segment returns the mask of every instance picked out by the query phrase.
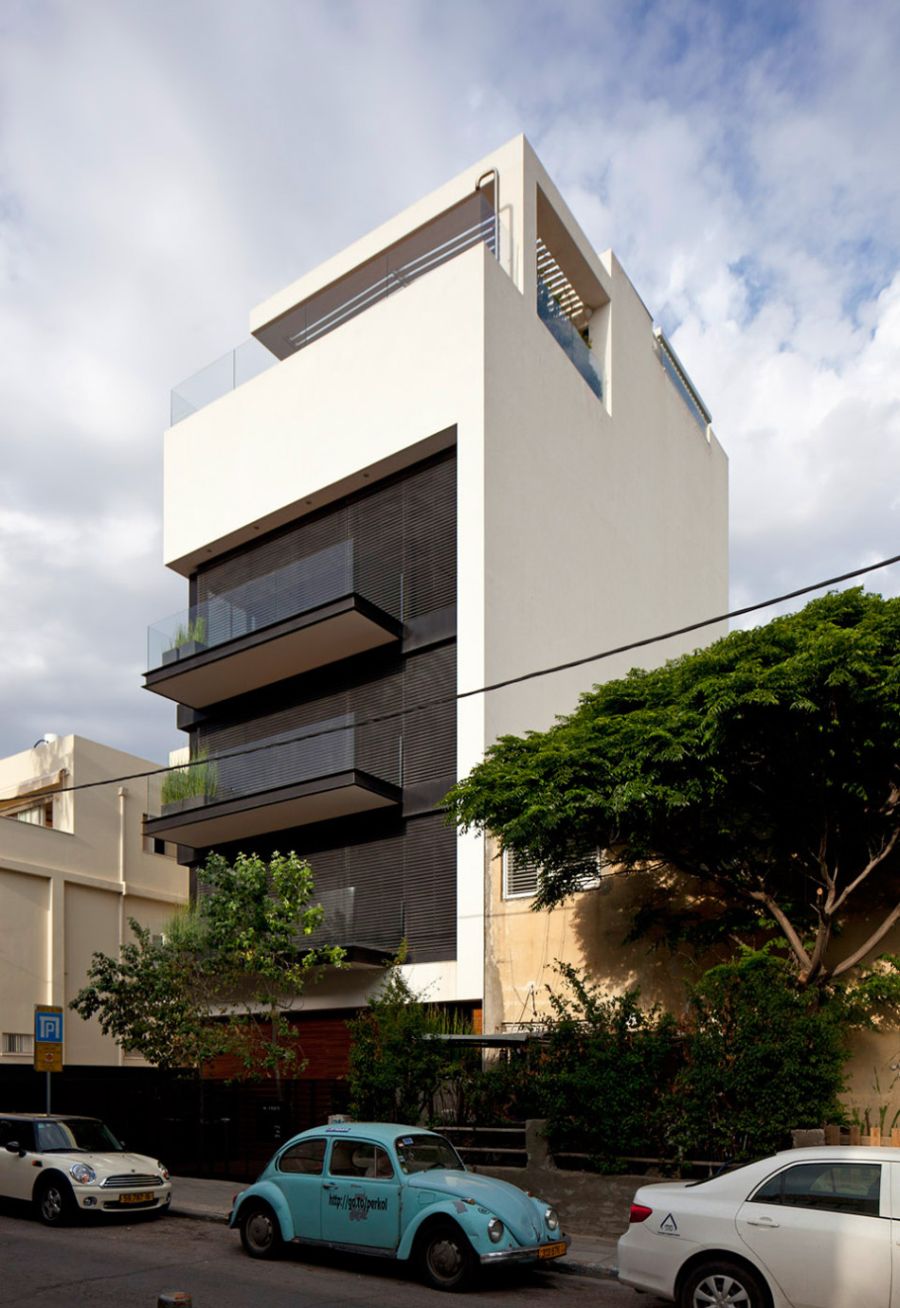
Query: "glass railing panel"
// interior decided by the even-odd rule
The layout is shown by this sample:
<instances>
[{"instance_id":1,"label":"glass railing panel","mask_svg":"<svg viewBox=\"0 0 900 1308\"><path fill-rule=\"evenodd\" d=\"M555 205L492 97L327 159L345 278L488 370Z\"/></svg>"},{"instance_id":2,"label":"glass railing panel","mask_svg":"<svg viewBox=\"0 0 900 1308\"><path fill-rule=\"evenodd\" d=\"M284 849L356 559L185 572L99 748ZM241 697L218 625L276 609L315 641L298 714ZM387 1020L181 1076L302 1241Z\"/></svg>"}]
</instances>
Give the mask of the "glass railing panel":
<instances>
[{"instance_id":1,"label":"glass railing panel","mask_svg":"<svg viewBox=\"0 0 900 1308\"><path fill-rule=\"evenodd\" d=\"M358 944L396 950L405 934L405 902L388 898L379 893L378 885L364 884L317 890L312 900L323 908L324 915L322 924L308 936L297 939L309 947ZM315 873L315 855L311 860Z\"/></svg>"},{"instance_id":2,"label":"glass railing panel","mask_svg":"<svg viewBox=\"0 0 900 1308\"><path fill-rule=\"evenodd\" d=\"M537 308L539 316L596 396L602 399L602 380L596 364L595 358L587 344L544 282L539 277L537 285Z\"/></svg>"},{"instance_id":3,"label":"glass railing panel","mask_svg":"<svg viewBox=\"0 0 900 1308\"><path fill-rule=\"evenodd\" d=\"M148 668L153 669L170 664L316 608L352 593L363 593L355 576L354 543L352 537L183 610L148 628ZM379 568L378 560L367 557L366 562L370 577L378 580L378 606L395 617L400 618L402 581L399 570L388 563Z\"/></svg>"},{"instance_id":4,"label":"glass railing panel","mask_svg":"<svg viewBox=\"0 0 900 1308\"><path fill-rule=\"evenodd\" d=\"M147 811L150 816L169 816L183 810L267 793L284 787L359 769L395 786L401 784L402 744L398 725L386 734L382 724L356 724L352 713L346 713L220 751L201 747L189 762L152 779L148 786Z\"/></svg>"},{"instance_id":5,"label":"glass railing panel","mask_svg":"<svg viewBox=\"0 0 900 1308\"><path fill-rule=\"evenodd\" d=\"M481 242L500 260L502 244L509 262L508 238L488 199L478 191L397 244L390 250L373 258L291 311L293 331L289 339L295 352L338 327L387 296ZM253 338L173 388L171 396L171 425L175 424L280 361Z\"/></svg>"}]
</instances>

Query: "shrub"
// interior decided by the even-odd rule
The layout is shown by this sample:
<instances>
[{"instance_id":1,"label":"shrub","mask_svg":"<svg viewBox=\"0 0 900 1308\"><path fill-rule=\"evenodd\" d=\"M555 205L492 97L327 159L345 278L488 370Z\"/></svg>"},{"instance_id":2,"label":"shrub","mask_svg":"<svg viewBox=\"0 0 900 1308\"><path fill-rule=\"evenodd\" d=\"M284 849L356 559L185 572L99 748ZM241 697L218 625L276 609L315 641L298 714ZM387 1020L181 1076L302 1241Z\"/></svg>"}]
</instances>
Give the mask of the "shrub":
<instances>
[{"instance_id":1,"label":"shrub","mask_svg":"<svg viewBox=\"0 0 900 1308\"><path fill-rule=\"evenodd\" d=\"M798 988L787 963L766 953L748 951L741 959L710 969L693 988L690 998L690 1024L685 1045L685 1065L675 1078L672 1125L669 1135L671 1146L681 1157L745 1159L771 1152L788 1143L791 1128L814 1127L844 1118L838 1098L844 1087L843 1068L847 1054L841 999L821 1002L821 995Z\"/></svg>"},{"instance_id":2,"label":"shrub","mask_svg":"<svg viewBox=\"0 0 900 1308\"><path fill-rule=\"evenodd\" d=\"M537 1072L536 1095L546 1119L551 1149L591 1154L597 1166L606 1172L619 1169L623 1153L659 1156L664 1150L667 1095L679 1053L675 1019L657 1007L642 1009L637 988L609 998L573 966L557 963L556 968L565 985L559 992L548 988L552 1013L545 1056Z\"/></svg>"}]
</instances>

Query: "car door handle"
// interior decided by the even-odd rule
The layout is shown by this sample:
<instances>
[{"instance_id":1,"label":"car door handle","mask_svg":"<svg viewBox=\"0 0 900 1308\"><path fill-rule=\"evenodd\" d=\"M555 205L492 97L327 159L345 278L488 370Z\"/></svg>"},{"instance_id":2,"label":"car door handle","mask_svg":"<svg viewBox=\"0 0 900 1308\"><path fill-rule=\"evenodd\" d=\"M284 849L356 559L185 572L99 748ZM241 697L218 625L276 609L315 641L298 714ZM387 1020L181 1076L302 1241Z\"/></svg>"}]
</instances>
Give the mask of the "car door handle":
<instances>
[{"instance_id":1,"label":"car door handle","mask_svg":"<svg viewBox=\"0 0 900 1308\"><path fill-rule=\"evenodd\" d=\"M774 1229L780 1227L778 1223L767 1217L761 1217L758 1219L745 1219L747 1225L752 1226Z\"/></svg>"},{"instance_id":2,"label":"car door handle","mask_svg":"<svg viewBox=\"0 0 900 1308\"><path fill-rule=\"evenodd\" d=\"M322 1188L326 1190L330 1190L330 1189L334 1188L334 1183L327 1182L322 1184Z\"/></svg>"}]
</instances>

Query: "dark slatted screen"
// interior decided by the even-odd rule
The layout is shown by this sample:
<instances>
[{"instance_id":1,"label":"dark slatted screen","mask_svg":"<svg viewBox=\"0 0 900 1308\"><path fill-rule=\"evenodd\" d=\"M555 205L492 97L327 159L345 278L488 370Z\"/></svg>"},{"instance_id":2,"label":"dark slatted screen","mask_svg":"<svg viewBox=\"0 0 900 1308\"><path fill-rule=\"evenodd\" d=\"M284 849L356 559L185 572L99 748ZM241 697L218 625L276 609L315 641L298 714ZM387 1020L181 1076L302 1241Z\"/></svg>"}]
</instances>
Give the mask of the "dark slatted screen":
<instances>
[{"instance_id":1,"label":"dark slatted screen","mask_svg":"<svg viewBox=\"0 0 900 1308\"><path fill-rule=\"evenodd\" d=\"M389 483L294 524L201 569L196 576L196 602L203 602L347 541L353 540L353 571L358 591L395 616L409 620L456 602L455 456L450 453Z\"/></svg>"},{"instance_id":2,"label":"dark slatted screen","mask_svg":"<svg viewBox=\"0 0 900 1308\"><path fill-rule=\"evenodd\" d=\"M291 743L219 763L220 794L230 786L245 793L352 767L406 787L453 778L456 767L456 648L453 640L405 655L396 650L372 653L210 708L195 732L195 749L215 754L266 741ZM196 579L198 601L232 589L343 541L353 540L354 578L361 593L408 622L456 604L456 465L453 453L415 468L386 484L274 534L203 569ZM453 959L456 947L456 836L439 812L404 820L396 815L371 815L345 823L283 831L221 851L232 858L240 849L293 849L310 860L327 919L320 938L392 949L405 937L414 961ZM420 711L417 707L433 700L445 701Z\"/></svg>"}]
</instances>

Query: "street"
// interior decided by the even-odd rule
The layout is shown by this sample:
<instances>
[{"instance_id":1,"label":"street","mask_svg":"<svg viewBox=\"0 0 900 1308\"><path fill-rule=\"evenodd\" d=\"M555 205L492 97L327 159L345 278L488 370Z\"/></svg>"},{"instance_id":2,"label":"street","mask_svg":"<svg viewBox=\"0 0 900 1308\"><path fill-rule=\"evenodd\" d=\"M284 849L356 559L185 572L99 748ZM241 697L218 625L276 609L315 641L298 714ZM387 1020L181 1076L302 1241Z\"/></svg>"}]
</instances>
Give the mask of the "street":
<instances>
[{"instance_id":1,"label":"street","mask_svg":"<svg viewBox=\"0 0 900 1308\"><path fill-rule=\"evenodd\" d=\"M0 1303L39 1308L104 1308L155 1308L160 1292L177 1289L191 1293L194 1308L295 1308L307 1304L327 1308L380 1303L386 1308L414 1308L451 1302L418 1282L411 1271L393 1264L332 1253L289 1251L284 1259L273 1262L253 1261L242 1253L236 1233L219 1224L172 1217L125 1225L103 1222L50 1231L8 1204L0 1209L0 1259L3 1269ZM610 1280L591 1279L561 1273L512 1270L488 1273L468 1301L489 1308L526 1304L537 1307L572 1303L592 1308L638 1308L636 1293ZM642 1295L639 1308L660 1308L662 1301Z\"/></svg>"}]
</instances>

